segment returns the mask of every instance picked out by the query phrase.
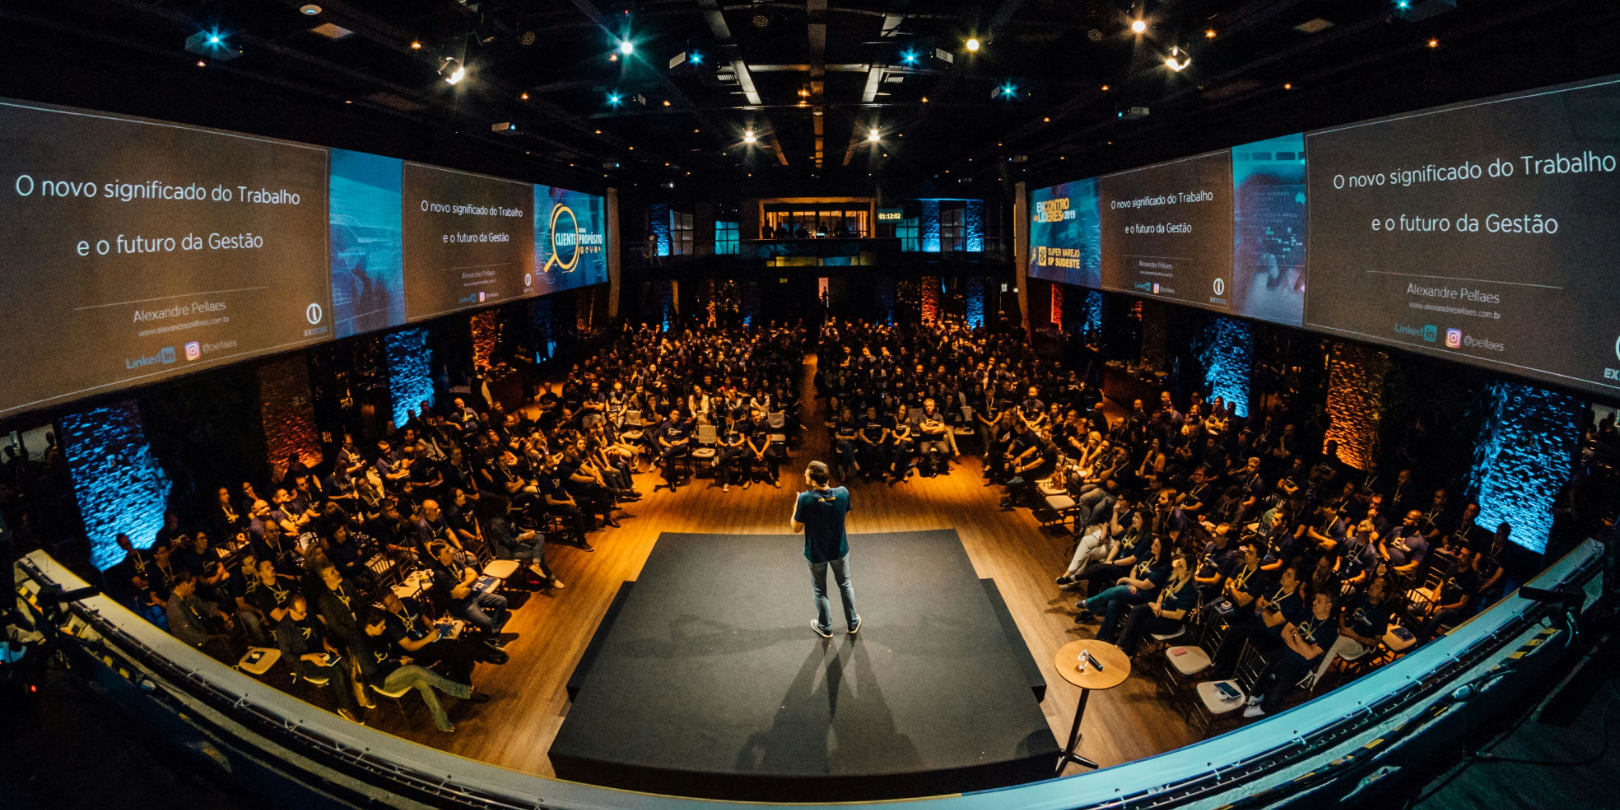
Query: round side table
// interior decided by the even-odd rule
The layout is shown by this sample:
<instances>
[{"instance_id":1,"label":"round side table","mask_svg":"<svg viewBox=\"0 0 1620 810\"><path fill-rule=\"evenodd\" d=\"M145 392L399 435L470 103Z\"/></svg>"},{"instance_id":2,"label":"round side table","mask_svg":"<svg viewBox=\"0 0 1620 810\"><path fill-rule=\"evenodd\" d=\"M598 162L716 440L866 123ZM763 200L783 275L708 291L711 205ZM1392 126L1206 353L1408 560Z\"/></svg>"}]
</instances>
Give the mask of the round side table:
<instances>
[{"instance_id":1,"label":"round side table","mask_svg":"<svg viewBox=\"0 0 1620 810\"><path fill-rule=\"evenodd\" d=\"M1131 669L1130 657L1111 643L1089 639L1083 639L1068 643L1058 650L1055 657L1055 667L1062 677L1082 690L1068 742L1057 763L1056 774L1060 775L1070 762L1094 769L1099 767L1096 763L1077 754L1081 738L1080 727L1091 691L1112 689L1128 679ZM1088 661L1082 671L1079 663L1083 652L1088 653L1100 667Z\"/></svg>"}]
</instances>

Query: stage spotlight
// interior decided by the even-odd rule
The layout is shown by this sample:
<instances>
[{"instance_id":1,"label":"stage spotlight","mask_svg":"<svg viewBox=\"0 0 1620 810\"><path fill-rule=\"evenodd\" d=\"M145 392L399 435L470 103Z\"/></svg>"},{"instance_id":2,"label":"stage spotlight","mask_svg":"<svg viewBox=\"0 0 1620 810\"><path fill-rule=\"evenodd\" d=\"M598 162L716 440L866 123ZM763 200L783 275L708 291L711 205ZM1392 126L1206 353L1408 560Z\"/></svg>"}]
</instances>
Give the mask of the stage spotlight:
<instances>
[{"instance_id":1,"label":"stage spotlight","mask_svg":"<svg viewBox=\"0 0 1620 810\"><path fill-rule=\"evenodd\" d=\"M319 15L322 11L322 7L316 4L310 3L312 4L306 4L300 7L300 11L304 14L310 16L314 16Z\"/></svg>"},{"instance_id":2,"label":"stage spotlight","mask_svg":"<svg viewBox=\"0 0 1620 810\"><path fill-rule=\"evenodd\" d=\"M1205 38L1212 39L1216 37L1217 33L1214 29L1207 29L1205 32Z\"/></svg>"},{"instance_id":3,"label":"stage spotlight","mask_svg":"<svg viewBox=\"0 0 1620 810\"><path fill-rule=\"evenodd\" d=\"M227 41L228 35L216 29L196 32L185 40L185 50L205 58L223 62L231 60L241 55L242 51L238 48L232 47Z\"/></svg>"},{"instance_id":4,"label":"stage spotlight","mask_svg":"<svg viewBox=\"0 0 1620 810\"><path fill-rule=\"evenodd\" d=\"M618 93L609 93L607 99L608 104L615 107L620 106L623 101L622 95Z\"/></svg>"},{"instance_id":5,"label":"stage spotlight","mask_svg":"<svg viewBox=\"0 0 1620 810\"><path fill-rule=\"evenodd\" d=\"M632 54L634 51L634 46L632 42L628 40L622 40L618 46L618 49L620 53L627 56Z\"/></svg>"},{"instance_id":6,"label":"stage spotlight","mask_svg":"<svg viewBox=\"0 0 1620 810\"><path fill-rule=\"evenodd\" d=\"M980 49L981 45L980 41L976 38L969 38L966 42L967 51L976 52Z\"/></svg>"},{"instance_id":7,"label":"stage spotlight","mask_svg":"<svg viewBox=\"0 0 1620 810\"><path fill-rule=\"evenodd\" d=\"M464 64L452 57L444 57L438 72L447 84L456 85L465 78L466 71Z\"/></svg>"},{"instance_id":8,"label":"stage spotlight","mask_svg":"<svg viewBox=\"0 0 1620 810\"><path fill-rule=\"evenodd\" d=\"M869 131L867 138L868 142L879 142L881 138L879 130L874 128Z\"/></svg>"},{"instance_id":9,"label":"stage spotlight","mask_svg":"<svg viewBox=\"0 0 1620 810\"><path fill-rule=\"evenodd\" d=\"M913 66L917 65L920 57L916 50L909 48L900 53L902 63L907 66Z\"/></svg>"},{"instance_id":10,"label":"stage spotlight","mask_svg":"<svg viewBox=\"0 0 1620 810\"><path fill-rule=\"evenodd\" d=\"M410 44L410 48L413 50L419 50L423 47L420 42L414 39Z\"/></svg>"},{"instance_id":11,"label":"stage spotlight","mask_svg":"<svg viewBox=\"0 0 1620 810\"><path fill-rule=\"evenodd\" d=\"M743 141L750 144L757 142L757 137L753 130L749 130L745 132Z\"/></svg>"},{"instance_id":12,"label":"stage spotlight","mask_svg":"<svg viewBox=\"0 0 1620 810\"><path fill-rule=\"evenodd\" d=\"M1172 47L1169 53L1164 60L1166 66L1174 72L1180 72L1189 66L1191 62L1190 56L1177 47Z\"/></svg>"},{"instance_id":13,"label":"stage spotlight","mask_svg":"<svg viewBox=\"0 0 1620 810\"><path fill-rule=\"evenodd\" d=\"M1145 21L1141 19L1134 20L1130 27L1133 32L1137 34L1141 34L1145 33L1147 29L1147 25Z\"/></svg>"}]
</instances>

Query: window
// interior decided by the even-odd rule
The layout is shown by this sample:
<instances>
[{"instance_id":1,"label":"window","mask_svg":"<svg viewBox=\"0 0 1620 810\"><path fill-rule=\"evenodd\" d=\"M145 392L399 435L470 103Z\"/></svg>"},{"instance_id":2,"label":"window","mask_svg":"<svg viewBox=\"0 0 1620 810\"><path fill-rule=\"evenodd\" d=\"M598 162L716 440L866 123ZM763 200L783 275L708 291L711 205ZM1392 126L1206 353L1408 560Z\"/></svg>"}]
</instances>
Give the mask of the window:
<instances>
[{"instance_id":1,"label":"window","mask_svg":"<svg viewBox=\"0 0 1620 810\"><path fill-rule=\"evenodd\" d=\"M716 220L715 225L715 254L720 255L734 255L739 253L740 222Z\"/></svg>"},{"instance_id":2,"label":"window","mask_svg":"<svg viewBox=\"0 0 1620 810\"><path fill-rule=\"evenodd\" d=\"M670 215L671 219L670 236L672 255L691 255L693 251L693 215L672 211Z\"/></svg>"},{"instance_id":3,"label":"window","mask_svg":"<svg viewBox=\"0 0 1620 810\"><path fill-rule=\"evenodd\" d=\"M965 219L965 208L959 205L954 207L941 207L940 216L940 246L941 252L954 252L964 250L966 246Z\"/></svg>"},{"instance_id":4,"label":"window","mask_svg":"<svg viewBox=\"0 0 1620 810\"><path fill-rule=\"evenodd\" d=\"M917 217L904 218L896 224L895 236L901 240L901 251L906 252L920 252L919 233L919 221Z\"/></svg>"}]
</instances>

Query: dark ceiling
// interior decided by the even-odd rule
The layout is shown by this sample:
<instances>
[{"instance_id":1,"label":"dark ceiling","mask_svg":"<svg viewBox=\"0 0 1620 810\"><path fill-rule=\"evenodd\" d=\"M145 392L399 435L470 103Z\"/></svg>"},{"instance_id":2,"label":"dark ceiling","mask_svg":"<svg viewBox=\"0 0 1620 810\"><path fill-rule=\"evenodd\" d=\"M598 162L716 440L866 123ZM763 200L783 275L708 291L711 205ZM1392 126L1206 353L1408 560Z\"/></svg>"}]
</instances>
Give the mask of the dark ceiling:
<instances>
[{"instance_id":1,"label":"dark ceiling","mask_svg":"<svg viewBox=\"0 0 1620 810\"><path fill-rule=\"evenodd\" d=\"M1620 71L1620 4L1609 0L1462 0L1357 0L1163 0L1142 4L1073 0L814 0L745 3L734 0L324 0L308 15L301 0L0 0L0 44L8 55L0 93L244 130L582 187L639 186L643 195L672 182L683 196L889 189L990 197L1019 179L1039 185L1331 123ZM226 61L186 52L185 39L198 31L217 31L240 56ZM466 65L467 77L453 87L439 76L446 57ZM1192 61L1178 73L1163 62L1173 46ZM1120 119L1120 108L1148 107L1141 120ZM1444 11L1421 21L1402 17L1433 10ZM499 135L490 128L505 121L516 129Z\"/></svg>"}]
</instances>

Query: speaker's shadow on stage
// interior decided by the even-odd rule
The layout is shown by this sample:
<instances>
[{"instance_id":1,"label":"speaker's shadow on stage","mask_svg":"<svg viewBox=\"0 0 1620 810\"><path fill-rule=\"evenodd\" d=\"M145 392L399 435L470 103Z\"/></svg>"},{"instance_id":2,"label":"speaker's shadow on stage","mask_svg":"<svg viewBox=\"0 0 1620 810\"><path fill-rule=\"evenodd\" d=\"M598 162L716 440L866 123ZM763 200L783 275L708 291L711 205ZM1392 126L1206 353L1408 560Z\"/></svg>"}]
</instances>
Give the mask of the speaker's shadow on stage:
<instances>
[{"instance_id":1,"label":"speaker's shadow on stage","mask_svg":"<svg viewBox=\"0 0 1620 810\"><path fill-rule=\"evenodd\" d=\"M922 761L910 736L899 733L862 641L845 636L838 642L816 641L781 701L770 730L751 735L736 757L737 773L800 774L822 774L858 772L861 764L884 759L898 770L921 768Z\"/></svg>"}]
</instances>

